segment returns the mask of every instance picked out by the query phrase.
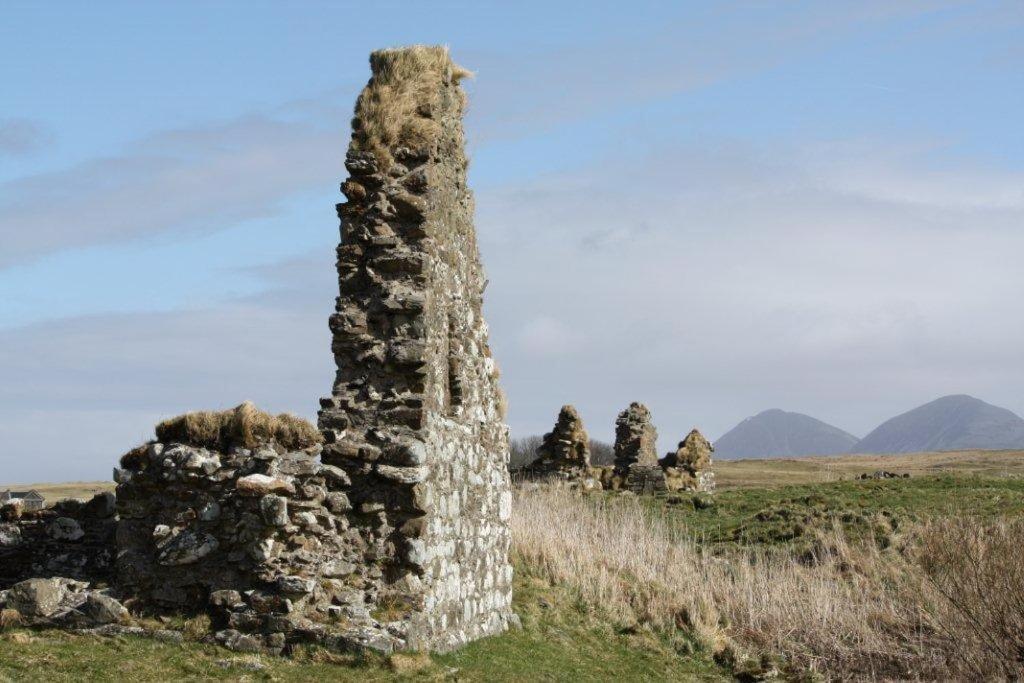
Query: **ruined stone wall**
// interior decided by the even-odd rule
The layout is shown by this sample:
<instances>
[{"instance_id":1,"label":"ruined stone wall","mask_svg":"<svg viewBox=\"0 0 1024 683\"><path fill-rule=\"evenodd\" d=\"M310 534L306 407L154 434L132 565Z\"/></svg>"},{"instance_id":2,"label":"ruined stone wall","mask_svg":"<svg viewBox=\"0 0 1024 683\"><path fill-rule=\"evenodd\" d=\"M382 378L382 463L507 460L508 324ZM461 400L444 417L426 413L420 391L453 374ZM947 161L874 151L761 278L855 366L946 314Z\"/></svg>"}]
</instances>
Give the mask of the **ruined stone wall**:
<instances>
[{"instance_id":1,"label":"ruined stone wall","mask_svg":"<svg viewBox=\"0 0 1024 683\"><path fill-rule=\"evenodd\" d=\"M335 532L339 519L326 506L325 476L313 453L303 452L280 454L269 445L255 450L232 448L229 454L181 444L150 443L144 454L124 459L124 469L118 471L117 504L121 521L118 533L118 577L123 593L147 604L187 612L206 608L211 592L227 589L245 590L272 587L290 577L314 573L306 571L323 550L342 555L343 548L332 542ZM317 554L291 553L292 547L310 545L307 535L316 538Z\"/></svg>"},{"instance_id":2,"label":"ruined stone wall","mask_svg":"<svg viewBox=\"0 0 1024 683\"><path fill-rule=\"evenodd\" d=\"M390 627L370 614L376 595L364 580L380 568L362 566L361 537L351 529L348 516L351 506L345 493L335 490L349 483L348 475L339 468L319 462L319 446L290 453L270 442L253 449L233 447L227 453L181 444L150 443L146 449L129 454L118 472L117 503L121 520L117 536L119 593L142 611L211 614L218 641L236 650L273 651L298 642L315 642L344 649L368 645L385 652L406 646L397 625Z\"/></svg>"},{"instance_id":3,"label":"ruined stone wall","mask_svg":"<svg viewBox=\"0 0 1024 683\"><path fill-rule=\"evenodd\" d=\"M0 509L0 589L4 589L22 580L38 577L65 577L103 585L112 582L115 553L114 541L117 524L113 493L103 493L84 503L74 500L60 501L50 508L23 513L17 504L9 504Z\"/></svg>"},{"instance_id":4,"label":"ruined stone wall","mask_svg":"<svg viewBox=\"0 0 1024 683\"><path fill-rule=\"evenodd\" d=\"M543 436L534 461L516 473L524 479L566 483L571 487L587 491L600 489L602 470L591 466L590 457L590 440L578 411L571 405L566 405L561 408L553 430Z\"/></svg>"},{"instance_id":5,"label":"ruined stone wall","mask_svg":"<svg viewBox=\"0 0 1024 683\"><path fill-rule=\"evenodd\" d=\"M376 52L371 58L372 77L357 103L353 137L345 162L351 177L341 186L348 200L338 207L343 230L338 251L339 296L331 323L337 374L331 396L321 401L320 425L326 439L322 460L345 470L352 485L340 487L352 500L351 526L359 535L362 555L359 572L374 589L376 603L406 614L411 646L445 650L505 628L511 617L511 567L508 560L511 495L507 470L508 436L503 420L497 370L490 353L481 302L485 283L472 222L473 204L466 182L466 162L461 121L465 99L457 80L466 73L453 64L444 48L418 48Z\"/></svg>"}]
</instances>

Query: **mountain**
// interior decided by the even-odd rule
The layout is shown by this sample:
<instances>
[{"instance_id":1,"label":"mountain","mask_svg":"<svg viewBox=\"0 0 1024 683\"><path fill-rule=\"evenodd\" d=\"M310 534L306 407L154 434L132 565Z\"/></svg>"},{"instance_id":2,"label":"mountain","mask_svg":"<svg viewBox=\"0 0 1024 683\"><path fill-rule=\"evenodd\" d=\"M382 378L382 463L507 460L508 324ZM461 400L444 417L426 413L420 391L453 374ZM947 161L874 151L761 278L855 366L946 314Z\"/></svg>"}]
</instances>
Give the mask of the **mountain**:
<instances>
[{"instance_id":1,"label":"mountain","mask_svg":"<svg viewBox=\"0 0 1024 683\"><path fill-rule=\"evenodd\" d=\"M878 427L853 447L852 452L863 453L895 453L973 449L1024 449L1024 420L1009 410L994 406L967 395L954 395L940 398L889 420Z\"/></svg>"},{"instance_id":2,"label":"mountain","mask_svg":"<svg viewBox=\"0 0 1024 683\"><path fill-rule=\"evenodd\" d=\"M748 418L714 442L715 456L723 459L742 458L759 458L810 455L828 455L846 453L859 441L856 437L842 430L803 414L771 409Z\"/></svg>"}]
</instances>

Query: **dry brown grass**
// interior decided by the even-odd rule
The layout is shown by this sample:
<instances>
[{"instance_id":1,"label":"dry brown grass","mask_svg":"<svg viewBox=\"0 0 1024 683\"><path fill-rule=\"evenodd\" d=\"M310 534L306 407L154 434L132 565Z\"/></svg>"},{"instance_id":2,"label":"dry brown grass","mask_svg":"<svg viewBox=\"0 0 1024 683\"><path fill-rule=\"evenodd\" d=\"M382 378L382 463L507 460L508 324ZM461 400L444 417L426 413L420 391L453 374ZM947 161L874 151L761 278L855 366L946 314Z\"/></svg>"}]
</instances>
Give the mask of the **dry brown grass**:
<instances>
[{"instance_id":1,"label":"dry brown grass","mask_svg":"<svg viewBox=\"0 0 1024 683\"><path fill-rule=\"evenodd\" d=\"M0 610L0 632L21 625L21 616L19 612L13 609L5 609Z\"/></svg>"},{"instance_id":2,"label":"dry brown grass","mask_svg":"<svg viewBox=\"0 0 1024 683\"><path fill-rule=\"evenodd\" d=\"M782 655L795 672L817 671L831 678L966 678L1007 675L1006 665L1022 674L1021 660L999 661L963 630L948 628L958 608L946 598L915 552L917 539L902 552L847 544L837 531L824 536L815 558L798 557L781 550L761 553L739 552L719 557L704 552L683 533L666 526L633 501L584 498L557 489L525 489L518 492L513 525L514 546L526 566L544 578L577 590L584 601L602 607L623 623L642 622L659 629L685 629L708 648L733 658L751 655ZM996 566L980 560L970 580L980 582L979 596L995 589ZM1019 566L1024 559L1003 554L1003 560ZM972 533L985 539L987 532L979 522ZM971 602L979 609L982 603L971 597Z\"/></svg>"},{"instance_id":3,"label":"dry brown grass","mask_svg":"<svg viewBox=\"0 0 1024 683\"><path fill-rule=\"evenodd\" d=\"M430 668L433 663L428 653L416 652L414 653L398 653L390 655L387 660L387 665L392 671L401 676L409 676L420 672Z\"/></svg>"},{"instance_id":4,"label":"dry brown grass","mask_svg":"<svg viewBox=\"0 0 1024 683\"><path fill-rule=\"evenodd\" d=\"M440 122L436 119L443 85L458 82L472 73L452 62L447 46L417 46L380 50L371 53L370 62L374 74L357 100L353 122L354 140L358 149L373 152L385 172L392 163L392 151L398 146L403 145L415 149L424 149L439 135ZM464 97L459 89L461 102L464 106Z\"/></svg>"},{"instance_id":5,"label":"dry brown grass","mask_svg":"<svg viewBox=\"0 0 1024 683\"><path fill-rule=\"evenodd\" d=\"M158 440L165 443L183 443L222 451L226 451L233 446L249 448L272 441L287 449L296 450L307 448L321 442L323 437L312 424L302 418L288 414L273 415L260 411L251 402L246 402L233 409L222 411L203 411L189 413L163 421L156 426L156 435Z\"/></svg>"}]
</instances>

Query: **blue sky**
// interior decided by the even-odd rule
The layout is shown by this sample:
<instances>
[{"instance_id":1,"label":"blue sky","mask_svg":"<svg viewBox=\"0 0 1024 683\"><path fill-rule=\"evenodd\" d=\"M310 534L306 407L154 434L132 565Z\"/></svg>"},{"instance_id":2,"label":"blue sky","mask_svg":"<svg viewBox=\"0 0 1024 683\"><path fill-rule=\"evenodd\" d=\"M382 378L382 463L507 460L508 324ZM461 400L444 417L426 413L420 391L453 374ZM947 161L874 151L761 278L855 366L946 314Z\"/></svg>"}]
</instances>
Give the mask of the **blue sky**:
<instances>
[{"instance_id":1,"label":"blue sky","mask_svg":"<svg viewBox=\"0 0 1024 683\"><path fill-rule=\"evenodd\" d=\"M368 75L367 55L374 48L411 43L445 43L459 62L475 71L467 125L482 253L491 280L486 310L511 405L513 434L546 432L563 402L577 403L594 437L610 438L615 413L634 399L652 406L664 451L695 425L715 438L742 419L769 406L805 412L862 435L886 417L943 394L965 392L1024 413L1024 322L1021 315L1024 196L1024 6L1018 2L426 3L5 3L0 19L0 367L0 483L103 477L116 456L145 437L160 416L254 399L264 407L312 416L332 377L326 321L334 294L331 263L338 232L334 213L352 103Z\"/></svg>"}]
</instances>

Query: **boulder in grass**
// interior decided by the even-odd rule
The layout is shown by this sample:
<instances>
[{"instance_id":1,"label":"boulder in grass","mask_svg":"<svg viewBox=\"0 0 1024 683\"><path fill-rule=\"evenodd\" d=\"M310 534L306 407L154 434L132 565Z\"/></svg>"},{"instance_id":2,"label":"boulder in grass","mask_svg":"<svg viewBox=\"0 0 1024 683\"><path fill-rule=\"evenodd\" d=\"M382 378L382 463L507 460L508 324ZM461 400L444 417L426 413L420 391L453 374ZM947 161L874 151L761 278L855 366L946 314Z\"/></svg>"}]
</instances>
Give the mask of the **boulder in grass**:
<instances>
[{"instance_id":1,"label":"boulder in grass","mask_svg":"<svg viewBox=\"0 0 1024 683\"><path fill-rule=\"evenodd\" d=\"M116 599L98 592L90 592L80 610L92 623L99 624L123 623L129 619L128 610Z\"/></svg>"},{"instance_id":2,"label":"boulder in grass","mask_svg":"<svg viewBox=\"0 0 1024 683\"><path fill-rule=\"evenodd\" d=\"M59 611L68 595L70 589L85 584L58 577L52 578L33 578L18 583L11 587L7 593L7 607L16 611L25 617L36 618L42 618L51 617Z\"/></svg>"}]
</instances>

